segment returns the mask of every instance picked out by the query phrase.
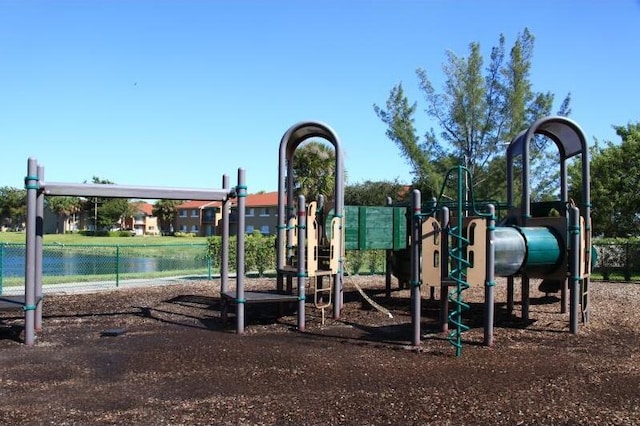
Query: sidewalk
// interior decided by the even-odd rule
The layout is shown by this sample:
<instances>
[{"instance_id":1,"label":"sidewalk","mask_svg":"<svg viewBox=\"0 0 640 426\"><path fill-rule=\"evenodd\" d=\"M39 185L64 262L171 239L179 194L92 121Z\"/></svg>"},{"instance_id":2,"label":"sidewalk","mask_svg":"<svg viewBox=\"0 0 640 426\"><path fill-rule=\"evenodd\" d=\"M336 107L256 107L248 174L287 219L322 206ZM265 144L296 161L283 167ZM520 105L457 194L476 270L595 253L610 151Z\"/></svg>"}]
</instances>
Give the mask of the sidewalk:
<instances>
[{"instance_id":1,"label":"sidewalk","mask_svg":"<svg viewBox=\"0 0 640 426\"><path fill-rule=\"evenodd\" d=\"M89 293L124 288L131 288L147 286L161 286L196 281L205 281L209 279L207 275L195 276L197 275L190 275L186 276L181 276L146 279L140 279L120 280L116 286L116 281L112 280L104 281L67 283L53 284L44 284L42 290L44 295L79 293ZM2 288L1 296L15 296L24 295L25 291L24 286L10 286ZM211 279L219 279L219 275L213 275Z\"/></svg>"}]
</instances>

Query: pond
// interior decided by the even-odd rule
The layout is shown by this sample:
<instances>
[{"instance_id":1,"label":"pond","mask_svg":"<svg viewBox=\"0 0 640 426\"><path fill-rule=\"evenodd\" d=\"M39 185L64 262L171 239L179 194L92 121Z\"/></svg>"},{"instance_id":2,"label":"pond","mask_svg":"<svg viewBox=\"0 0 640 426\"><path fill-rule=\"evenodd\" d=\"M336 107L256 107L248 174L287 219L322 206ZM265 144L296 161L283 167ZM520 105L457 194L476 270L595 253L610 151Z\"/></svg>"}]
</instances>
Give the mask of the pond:
<instances>
[{"instance_id":1,"label":"pond","mask_svg":"<svg viewBox=\"0 0 640 426\"><path fill-rule=\"evenodd\" d=\"M181 255L162 257L120 256L45 249L43 253L43 276L52 276L92 275L160 272L175 270L191 270L207 267L207 260L200 256L188 256ZM1 273L3 277L12 277L25 276L25 263L24 248L19 255L5 249L1 261Z\"/></svg>"}]
</instances>

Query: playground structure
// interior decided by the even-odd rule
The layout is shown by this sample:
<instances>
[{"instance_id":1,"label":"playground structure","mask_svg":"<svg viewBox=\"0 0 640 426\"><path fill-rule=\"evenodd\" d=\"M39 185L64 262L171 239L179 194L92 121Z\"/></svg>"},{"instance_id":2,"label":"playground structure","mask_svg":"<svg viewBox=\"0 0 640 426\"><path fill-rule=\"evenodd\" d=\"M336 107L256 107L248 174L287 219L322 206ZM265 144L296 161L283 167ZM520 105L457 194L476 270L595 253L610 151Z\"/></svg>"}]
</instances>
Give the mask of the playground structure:
<instances>
[{"instance_id":1,"label":"playground structure","mask_svg":"<svg viewBox=\"0 0 640 426\"><path fill-rule=\"evenodd\" d=\"M447 333L449 324L456 327L448 336L459 356L462 344L461 334L469 328L463 322L462 313L470 307L463 300L463 291L471 286L484 286L485 293L484 312L484 345L493 346L494 300L495 276L507 277L507 310L512 313L514 305L514 281L519 276L522 287L522 320L529 321L530 278L543 278L541 286L545 288L556 287L561 293L561 312L566 313L567 289L570 293L570 332L578 333L578 310L582 308L582 320L586 323L589 317L589 285L591 266L590 174L586 139L578 124L565 117L548 117L538 120L512 140L507 150L507 218L496 226L494 206L488 205L484 212L479 212L473 200L468 204L464 183L471 179L464 167L457 167L457 197L455 213L441 203L441 196L433 207L423 208L419 191L413 190L411 209L410 277L412 306L413 344L420 345L420 285L441 287L441 330ZM560 163L560 201L532 204L530 190L530 144L536 135L545 136L554 142L559 151ZM576 206L568 197L567 160L581 154L582 174L582 207ZM514 204L514 164L517 156L521 156L521 201L519 207ZM449 302L455 306L449 313Z\"/></svg>"},{"instance_id":2,"label":"playground structure","mask_svg":"<svg viewBox=\"0 0 640 426\"><path fill-rule=\"evenodd\" d=\"M309 121L295 124L286 131L281 140L279 152L278 195L278 218L276 248L276 266L277 278L276 291L254 291L246 292L242 289L236 292L222 291L222 319L226 318L229 304L234 304L239 307L246 304L267 303L297 303L297 328L302 331L305 329L305 309L308 283L313 282L313 296L314 306L321 309L324 316L324 310L333 304L333 317L339 319L342 302L342 293L344 246L342 212L344 204L343 157L340 141L335 132L327 125L321 122ZM332 144L335 150L335 170L336 174L334 192L331 197L333 208L332 217L326 226L324 220L326 207L322 196L317 200L307 204L304 196L294 197L293 156L296 148L305 141L319 136ZM244 333L244 321L236 316L236 331L240 334ZM238 217L238 229L244 229L244 218ZM329 286L324 286L325 276L332 280ZM293 280L295 276L297 285L294 292Z\"/></svg>"},{"instance_id":3,"label":"playground structure","mask_svg":"<svg viewBox=\"0 0 640 426\"><path fill-rule=\"evenodd\" d=\"M561 290L561 312L566 313L567 296L570 292L570 332L578 333L578 309L582 308L583 322L589 318L588 290L591 266L591 234L588 147L583 132L575 122L564 117L548 117L539 120L512 140L507 150L507 202L509 210L505 220L497 225L493 205L479 211L473 200L467 201L465 182L472 180L465 168L458 166L456 177L451 173L446 177L457 182L457 201L454 206L444 205L439 199L425 207L417 190L413 190L411 207L393 206L344 206L343 155L339 138L329 126L320 122L301 122L289 128L282 137L279 150L276 290L272 292L244 291L244 243L246 183L244 170L239 168L237 186L230 188L228 175L223 176L222 189L194 189L91 184L47 183L44 179L44 168L33 158L29 159L25 186L27 190L25 297L2 297L0 306L25 310L25 344L34 345L36 331L42 328L42 231L44 196L68 196L164 199L185 199L222 202L221 315L225 320L230 305L235 305L236 332L241 335L245 329L245 305L252 303L297 303L297 328L304 331L307 288L312 292L314 306L323 310L332 306L334 319L339 319L343 302L344 258L345 250L385 249L388 253L389 265L387 269L386 294L390 297L391 269L400 282L408 282L411 289L412 344L420 345L422 288L440 288L441 328L448 333L450 324L456 328L448 335L459 356L462 345L461 333L466 330L462 314L468 307L463 298L464 290L470 286L485 286L484 345L493 345L495 276L507 277L507 309L513 311L515 278L520 278L522 289L522 318L528 321L530 278L539 278ZM294 197L293 155L296 149L309 138L323 138L335 148L335 186L326 203L323 195L308 204L304 196ZM552 203L531 203L529 144L538 134L551 139L558 148L560 159L560 200ZM229 290L229 219L231 198L237 198L237 228L236 289ZM582 207L575 206L568 197L567 160L581 154L582 166ZM517 157L521 157L521 202L517 207L514 200L514 165ZM324 278L332 280L327 287Z\"/></svg>"},{"instance_id":4,"label":"playground structure","mask_svg":"<svg viewBox=\"0 0 640 426\"><path fill-rule=\"evenodd\" d=\"M569 292L570 332L578 333L578 313L581 308L583 323L589 319L589 282L592 261L588 147L584 133L576 123L564 116L539 119L512 140L507 149L507 217L497 225L494 205L488 205L480 212L471 197L469 202L466 185L473 180L466 168L460 167L449 173L447 180L457 181L457 200L454 212L439 199L425 207L417 190L413 190L411 207L385 206L344 206L342 182L342 152L336 135L329 127L320 123L301 123L290 128L281 141L279 175L279 218L277 252L278 293L292 294L292 277L296 275L299 309L304 309L306 279L313 279L314 305L323 309L329 305L319 303L323 294L331 300L334 319L339 319L343 293L344 249L384 249L389 251L393 273L401 281L408 279L411 289L411 305L414 345L420 345L421 287L440 288L441 331L448 332L450 323L455 329L448 335L459 356L462 346L461 333L467 330L462 313L469 308L463 298L463 291L471 286L484 286L484 345L493 346L494 296L495 276L507 278L507 310L513 312L515 279L519 277L522 287L522 320L529 320L530 279L542 279L544 288L561 291L561 312L566 313ZM300 144L309 137L322 137L332 143L336 150L336 177L332 212L321 197L307 206L303 196L293 197L293 153ZM530 145L536 136L548 137L558 149L560 162L560 198L557 202L531 203L530 176ZM578 155L582 157L582 206L576 206L568 196L567 161ZM521 158L521 198L519 206L514 201L514 170L517 157ZM321 281L324 276L333 276L333 286L326 288ZM299 328L304 330L304 316L299 313ZM390 278L388 274L386 294L390 296ZM286 278L287 290L282 287Z\"/></svg>"},{"instance_id":5,"label":"playground structure","mask_svg":"<svg viewBox=\"0 0 640 426\"><path fill-rule=\"evenodd\" d=\"M41 330L43 301L42 284L42 252L44 201L44 196L66 196L159 199L218 201L222 202L222 247L221 288L225 291L228 286L229 274L228 264L229 254L229 219L231 198L238 197L237 210L239 218L244 218L246 190L244 169L238 169L238 185L230 189L228 175L223 175L223 189L210 189L130 186L110 184L81 184L44 182L44 167L38 164L37 160L32 157L28 159L25 186L27 193L26 248L25 271L25 296L0 296L0 309L21 309L25 312L24 343L29 346L35 344L35 332ZM244 284L244 233L238 231L236 244L238 252L236 286L240 294ZM237 312L238 323L244 318L244 311L241 305Z\"/></svg>"}]
</instances>

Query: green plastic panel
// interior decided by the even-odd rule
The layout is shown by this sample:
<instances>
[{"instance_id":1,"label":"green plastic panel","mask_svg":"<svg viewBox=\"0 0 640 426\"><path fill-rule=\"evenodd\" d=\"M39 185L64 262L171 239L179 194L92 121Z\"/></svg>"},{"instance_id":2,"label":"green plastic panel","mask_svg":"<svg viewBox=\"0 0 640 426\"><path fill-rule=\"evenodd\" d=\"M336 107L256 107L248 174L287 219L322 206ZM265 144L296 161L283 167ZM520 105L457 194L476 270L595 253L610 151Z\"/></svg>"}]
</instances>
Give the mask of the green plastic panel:
<instances>
[{"instance_id":1,"label":"green plastic panel","mask_svg":"<svg viewBox=\"0 0 640 426\"><path fill-rule=\"evenodd\" d=\"M407 235L406 208L402 207L356 206L345 206L344 212L345 222L345 250L360 250L389 249L398 250L406 248ZM327 218L329 224L334 212L330 212Z\"/></svg>"},{"instance_id":2,"label":"green plastic panel","mask_svg":"<svg viewBox=\"0 0 640 426\"><path fill-rule=\"evenodd\" d=\"M359 238L358 234L359 230L359 206L345 206L344 210L345 226L344 232L345 238L345 250L355 250L359 249Z\"/></svg>"},{"instance_id":3,"label":"green plastic panel","mask_svg":"<svg viewBox=\"0 0 640 426\"><path fill-rule=\"evenodd\" d=\"M408 232L407 225L408 221L407 216L408 209L403 207L393 207L393 211L394 231L393 250L402 250L407 248L408 238Z\"/></svg>"}]
</instances>

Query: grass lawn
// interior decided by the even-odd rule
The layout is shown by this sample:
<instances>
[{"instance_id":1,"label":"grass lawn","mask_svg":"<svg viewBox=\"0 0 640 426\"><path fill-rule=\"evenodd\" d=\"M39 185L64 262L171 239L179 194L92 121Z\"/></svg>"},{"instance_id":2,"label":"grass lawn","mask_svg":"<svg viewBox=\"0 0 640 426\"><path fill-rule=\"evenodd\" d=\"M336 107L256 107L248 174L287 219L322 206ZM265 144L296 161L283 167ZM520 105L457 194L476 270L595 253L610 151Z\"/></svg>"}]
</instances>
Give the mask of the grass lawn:
<instances>
[{"instance_id":1,"label":"grass lawn","mask_svg":"<svg viewBox=\"0 0 640 426\"><path fill-rule=\"evenodd\" d=\"M47 234L43 236L43 244L71 244L94 245L146 245L195 244L203 244L207 242L207 237L184 237L162 236L145 237L145 236L128 237L86 236L78 234ZM0 243L25 243L25 232L0 232Z\"/></svg>"}]
</instances>

